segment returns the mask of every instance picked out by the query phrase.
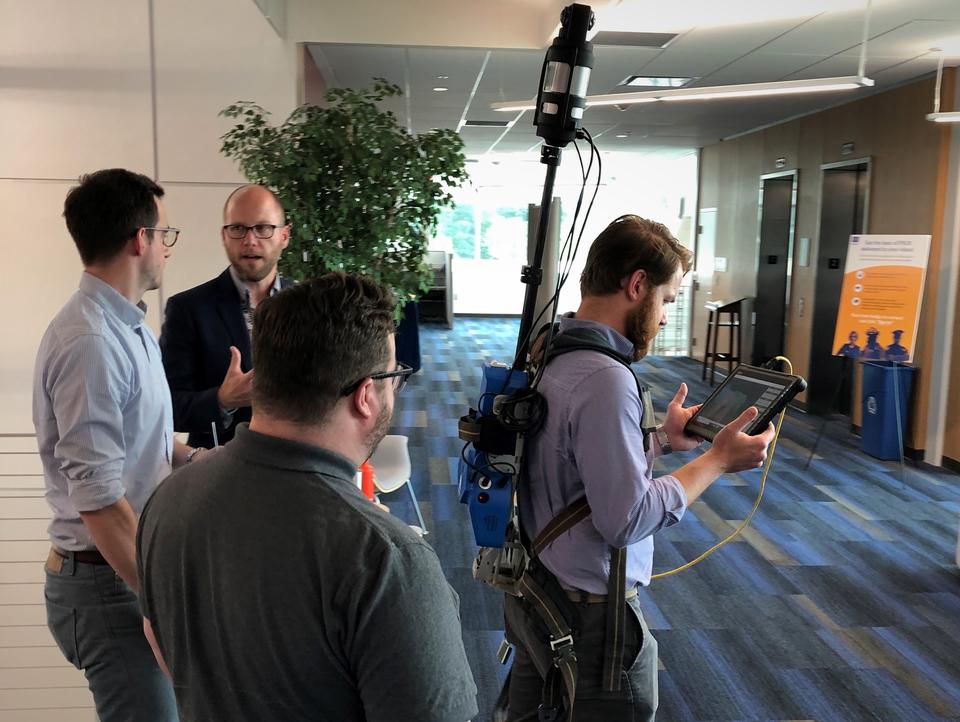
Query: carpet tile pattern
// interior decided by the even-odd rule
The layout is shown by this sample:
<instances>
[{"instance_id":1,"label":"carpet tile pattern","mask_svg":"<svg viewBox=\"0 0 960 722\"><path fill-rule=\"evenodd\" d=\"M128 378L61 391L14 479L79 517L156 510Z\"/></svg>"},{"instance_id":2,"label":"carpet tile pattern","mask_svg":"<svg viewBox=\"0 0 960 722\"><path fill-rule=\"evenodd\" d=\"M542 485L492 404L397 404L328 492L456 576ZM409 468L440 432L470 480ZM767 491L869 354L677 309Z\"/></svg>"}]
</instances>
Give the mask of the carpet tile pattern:
<instances>
[{"instance_id":1,"label":"carpet tile pattern","mask_svg":"<svg viewBox=\"0 0 960 722\"><path fill-rule=\"evenodd\" d=\"M660 722L755 720L815 720L823 722L960 720L960 575L954 563L960 505L960 476L875 460L859 451L858 441L840 421L831 421L808 470L803 467L822 420L791 410L785 423L760 509L745 533L694 568L658 581L640 592L647 621L660 644ZM506 670L494 658L502 636L501 598L494 590L473 581L469 571L475 550L466 507L458 503L454 475L461 446L455 422L476 399L483 360L510 361L516 343L517 319L457 318L454 331L433 324L421 327L423 366L398 399L393 432L409 436L413 482L433 545L449 580L460 596L464 641L479 690L480 720L488 720ZM668 570L693 558L733 530L751 508L758 490L759 471L723 476L687 512L681 523L657 536L656 571ZM700 379L700 365L688 358L649 358L640 363L661 412L682 380L689 385L691 403L704 399L710 390ZM394 513L411 522L416 518L403 489L384 498ZM657 460L657 473L667 472L696 455L694 451Z\"/></svg>"}]
</instances>

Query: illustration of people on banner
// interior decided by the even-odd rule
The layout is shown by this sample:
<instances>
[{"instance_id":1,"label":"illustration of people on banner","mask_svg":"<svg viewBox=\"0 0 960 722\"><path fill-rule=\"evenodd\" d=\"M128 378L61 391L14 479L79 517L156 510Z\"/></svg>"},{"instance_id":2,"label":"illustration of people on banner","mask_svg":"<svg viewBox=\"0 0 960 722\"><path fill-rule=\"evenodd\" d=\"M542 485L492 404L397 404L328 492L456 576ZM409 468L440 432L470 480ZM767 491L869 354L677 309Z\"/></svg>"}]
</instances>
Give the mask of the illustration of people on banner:
<instances>
[{"instance_id":1,"label":"illustration of people on banner","mask_svg":"<svg viewBox=\"0 0 960 722\"><path fill-rule=\"evenodd\" d=\"M913 359L930 242L929 235L852 235L850 239L834 337L835 355L866 361L886 361L909 364ZM865 337L866 341L861 347L859 340Z\"/></svg>"}]
</instances>

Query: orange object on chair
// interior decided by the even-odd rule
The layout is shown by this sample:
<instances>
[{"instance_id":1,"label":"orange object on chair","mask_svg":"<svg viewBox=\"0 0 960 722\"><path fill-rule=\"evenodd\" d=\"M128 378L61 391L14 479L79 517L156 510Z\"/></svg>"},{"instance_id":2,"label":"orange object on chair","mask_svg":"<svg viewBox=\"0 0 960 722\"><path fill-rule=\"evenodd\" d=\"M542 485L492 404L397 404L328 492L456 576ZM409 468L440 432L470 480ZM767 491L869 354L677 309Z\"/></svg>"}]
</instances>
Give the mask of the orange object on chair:
<instances>
[{"instance_id":1,"label":"orange object on chair","mask_svg":"<svg viewBox=\"0 0 960 722\"><path fill-rule=\"evenodd\" d=\"M372 465L369 461L365 461L360 465L361 479L361 491L369 500L374 500L375 490L374 473L374 469Z\"/></svg>"}]
</instances>

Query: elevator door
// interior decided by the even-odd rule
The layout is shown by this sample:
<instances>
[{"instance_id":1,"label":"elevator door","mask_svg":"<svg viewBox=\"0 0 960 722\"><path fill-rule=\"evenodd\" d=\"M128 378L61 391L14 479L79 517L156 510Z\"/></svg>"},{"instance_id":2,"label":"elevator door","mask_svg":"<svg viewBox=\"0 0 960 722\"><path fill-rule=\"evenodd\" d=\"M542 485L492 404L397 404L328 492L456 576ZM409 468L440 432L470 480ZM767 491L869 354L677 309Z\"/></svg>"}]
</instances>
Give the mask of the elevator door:
<instances>
[{"instance_id":1,"label":"elevator door","mask_svg":"<svg viewBox=\"0 0 960 722\"><path fill-rule=\"evenodd\" d=\"M796 201L796 170L786 173L763 177L761 183L760 220L755 309L755 324L752 363L757 366L784 352L785 329L793 248L793 235Z\"/></svg>"},{"instance_id":2,"label":"elevator door","mask_svg":"<svg viewBox=\"0 0 960 722\"><path fill-rule=\"evenodd\" d=\"M849 413L850 401L850 389L844 376L843 358L834 356L832 345L850 235L865 233L869 170L868 160L839 167L835 166L824 168L814 302L807 404L810 411L818 414Z\"/></svg>"}]
</instances>

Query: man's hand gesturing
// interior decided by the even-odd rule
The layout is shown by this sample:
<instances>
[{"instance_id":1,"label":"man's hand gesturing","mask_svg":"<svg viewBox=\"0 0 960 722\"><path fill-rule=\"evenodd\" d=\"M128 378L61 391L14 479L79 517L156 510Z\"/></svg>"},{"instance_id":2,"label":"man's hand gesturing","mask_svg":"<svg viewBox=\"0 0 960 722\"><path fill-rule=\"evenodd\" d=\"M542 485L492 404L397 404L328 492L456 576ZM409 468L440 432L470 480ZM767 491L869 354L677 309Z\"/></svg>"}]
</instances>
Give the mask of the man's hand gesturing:
<instances>
[{"instance_id":1,"label":"man's hand gesturing","mask_svg":"<svg viewBox=\"0 0 960 722\"><path fill-rule=\"evenodd\" d=\"M230 346L231 361L223 381L218 391L217 396L220 407L226 411L251 405L252 393L253 369L245 373L241 371L241 352L234 346Z\"/></svg>"}]
</instances>

